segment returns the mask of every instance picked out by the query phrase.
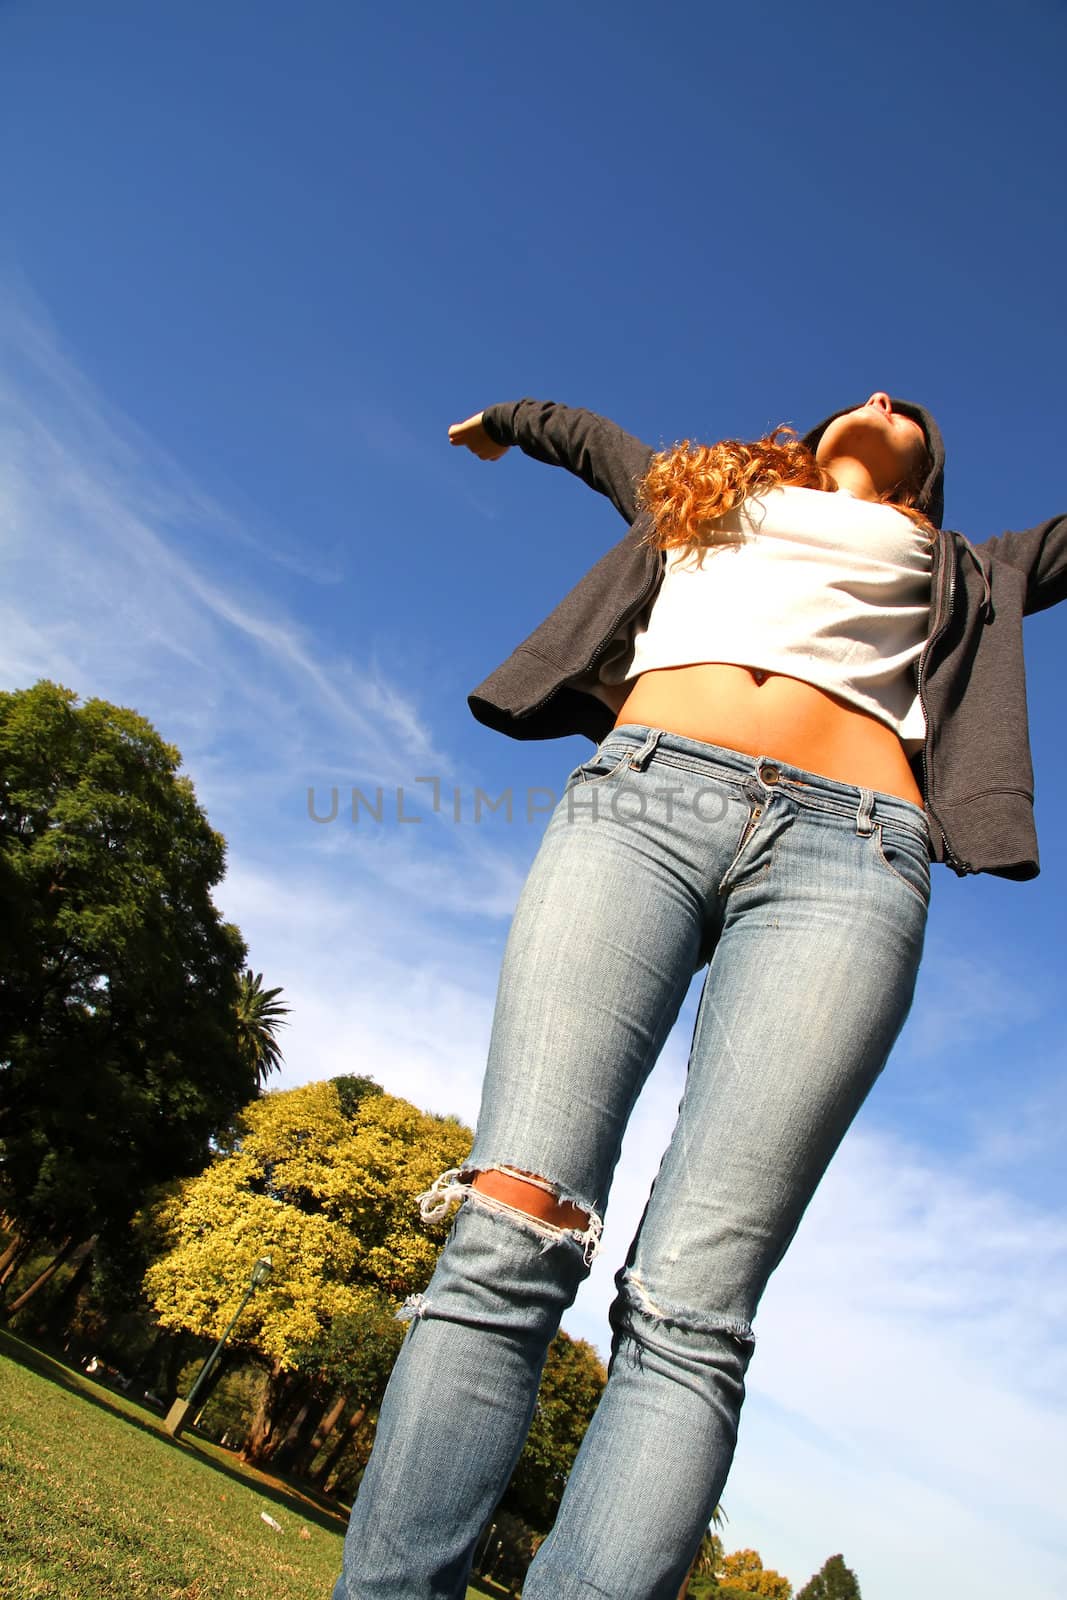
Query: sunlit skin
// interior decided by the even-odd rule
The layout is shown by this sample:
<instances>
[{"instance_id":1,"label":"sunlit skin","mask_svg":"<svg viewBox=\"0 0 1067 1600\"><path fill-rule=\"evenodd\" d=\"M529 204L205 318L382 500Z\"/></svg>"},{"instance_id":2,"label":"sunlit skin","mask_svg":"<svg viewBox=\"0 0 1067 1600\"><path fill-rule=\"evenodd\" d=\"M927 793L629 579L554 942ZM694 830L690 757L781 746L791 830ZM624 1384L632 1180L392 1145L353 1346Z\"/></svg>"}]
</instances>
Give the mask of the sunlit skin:
<instances>
[{"instance_id":1,"label":"sunlit skin","mask_svg":"<svg viewBox=\"0 0 1067 1600\"><path fill-rule=\"evenodd\" d=\"M491 1170L477 1175L473 1183L474 1188L515 1207L538 1219L563 1228L584 1231L588 1224L588 1215L569 1202L560 1203L549 1193L535 1184L526 1183L521 1179L496 1170Z\"/></svg>"},{"instance_id":2,"label":"sunlit skin","mask_svg":"<svg viewBox=\"0 0 1067 1600\"><path fill-rule=\"evenodd\" d=\"M816 458L834 477L839 487L849 490L859 498L876 501L886 492L912 477L924 459L926 447L922 429L916 421L892 410L889 395L876 391L865 404L835 419L825 429L816 448Z\"/></svg>"},{"instance_id":3,"label":"sunlit skin","mask_svg":"<svg viewBox=\"0 0 1067 1600\"><path fill-rule=\"evenodd\" d=\"M893 730L871 715L814 686L786 676L724 663L702 663L646 672L619 692L625 696L617 709L616 724L631 723L655 727L755 756L766 756L837 781L897 796L922 808L922 795L901 744ZM841 487L861 499L877 502L881 495L910 478L925 457L925 439L918 423L892 410L889 395L878 390L867 402L831 422L819 441L815 457ZM477 1176L473 1186L548 1222L564 1227L585 1227L585 1215L572 1206L561 1206L542 1190L502 1173L488 1173ZM481 460L498 461L509 449L490 439L479 413L449 428L450 443L468 448Z\"/></svg>"}]
</instances>

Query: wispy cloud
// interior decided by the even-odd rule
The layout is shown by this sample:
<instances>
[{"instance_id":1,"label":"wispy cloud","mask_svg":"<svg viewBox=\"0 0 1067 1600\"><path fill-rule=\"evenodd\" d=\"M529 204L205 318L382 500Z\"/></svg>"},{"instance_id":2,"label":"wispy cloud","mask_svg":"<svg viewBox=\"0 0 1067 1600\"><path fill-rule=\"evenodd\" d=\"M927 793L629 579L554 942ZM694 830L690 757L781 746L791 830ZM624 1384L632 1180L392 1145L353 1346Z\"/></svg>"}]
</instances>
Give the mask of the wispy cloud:
<instances>
[{"instance_id":1,"label":"wispy cloud","mask_svg":"<svg viewBox=\"0 0 1067 1600\"><path fill-rule=\"evenodd\" d=\"M388 1090L436 1112L452 1112L474 1122L488 1041L499 949L476 931L465 935L443 920L436 900L385 893L374 879L354 877L343 891L316 872L281 874L236 865L228 875L220 896L227 915L237 919L273 982L282 984L299 1025L283 1039L287 1065L279 1081L284 1086L350 1072L368 1073Z\"/></svg>"},{"instance_id":2,"label":"wispy cloud","mask_svg":"<svg viewBox=\"0 0 1067 1600\"><path fill-rule=\"evenodd\" d=\"M934 931L928 938L922 974L922 997L911 1020L909 1042L912 1052L931 1058L957 1052L961 1046L974 1041L988 1042L991 1034L1014 1031L1043 1014L1049 1002L1035 987L1020 958L983 940L984 949L973 935L970 949L962 949Z\"/></svg>"},{"instance_id":3,"label":"wispy cloud","mask_svg":"<svg viewBox=\"0 0 1067 1600\"><path fill-rule=\"evenodd\" d=\"M358 749L360 772L389 781L420 765L448 773L448 755L436 747L412 699L373 662L324 658L313 646L307 629L256 579L243 576L239 593L205 557L205 529L222 545L236 540L270 560L274 552L209 498L131 421L117 415L67 358L41 314L27 311L8 294L0 297L0 342L5 364L0 386L0 500L5 574L4 633L0 669L9 683L62 672L72 685L133 700L160 717L201 704L211 709L203 731L262 722L274 763L308 768L311 758L323 763L339 749Z\"/></svg>"},{"instance_id":4,"label":"wispy cloud","mask_svg":"<svg viewBox=\"0 0 1067 1600\"><path fill-rule=\"evenodd\" d=\"M255 529L204 491L179 463L131 418L121 413L96 389L64 350L61 335L27 282L9 271L0 285L0 397L5 458L21 457L29 484L38 498L55 500L66 489L98 490L148 523L199 529L253 552L258 561L276 564L315 583L336 583L337 569L307 559L307 550L279 528L267 535L259 509ZM68 471L62 485L49 480L49 468L62 463ZM12 443L21 433L27 451Z\"/></svg>"},{"instance_id":5,"label":"wispy cloud","mask_svg":"<svg viewBox=\"0 0 1067 1600\"><path fill-rule=\"evenodd\" d=\"M965 1122L971 1141L971 1158L976 1169L994 1181L1010 1181L1022 1170L1051 1166L1062 1183L1064 1130L1067 1125L1067 1047L1067 1043L1057 1048L1051 1048L1042 1063L1043 1081L1033 1084L1028 1081L1017 1086L1011 1118L991 1118L988 1113L969 1106L965 1114Z\"/></svg>"},{"instance_id":6,"label":"wispy cloud","mask_svg":"<svg viewBox=\"0 0 1067 1600\"><path fill-rule=\"evenodd\" d=\"M774 1545L799 1578L843 1543L880 1575L873 1595L956 1593L992 1598L1000 1592L1004 1567L1026 1573L1027 1591L1048 1600L1063 1593L1067 1562L1060 1535L1067 1478L1062 1455L1067 1367L1067 1225L1063 1218L940 1170L936 1161L880 1133L857 1130L842 1148L760 1310L746 1432L726 1504L758 1531L774 1523ZM988 1543L995 1516L997 1560L991 1564ZM915 1563L922 1556L922 1587L916 1588ZM930 1525L944 1530L943 1540L930 1538Z\"/></svg>"}]
</instances>

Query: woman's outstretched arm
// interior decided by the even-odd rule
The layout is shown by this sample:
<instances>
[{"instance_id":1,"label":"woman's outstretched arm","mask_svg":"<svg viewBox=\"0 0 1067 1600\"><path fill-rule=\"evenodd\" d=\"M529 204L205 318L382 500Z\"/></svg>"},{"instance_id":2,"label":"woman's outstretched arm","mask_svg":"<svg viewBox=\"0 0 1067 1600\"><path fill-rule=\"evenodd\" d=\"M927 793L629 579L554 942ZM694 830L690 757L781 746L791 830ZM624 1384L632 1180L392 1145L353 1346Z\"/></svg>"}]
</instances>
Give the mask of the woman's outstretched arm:
<instances>
[{"instance_id":1,"label":"woman's outstretched arm","mask_svg":"<svg viewBox=\"0 0 1067 1600\"><path fill-rule=\"evenodd\" d=\"M497 460L513 444L538 461L566 468L599 492L607 495L623 517L631 524L637 516L636 485L646 471L653 452L651 448L599 414L553 402L527 399L492 406L448 430L453 445L465 445L483 460Z\"/></svg>"},{"instance_id":2,"label":"woman's outstretched arm","mask_svg":"<svg viewBox=\"0 0 1067 1600\"><path fill-rule=\"evenodd\" d=\"M983 541L976 548L1021 570L1026 576L1026 599L1024 615L1035 613L1067 599L1067 514L1049 519L1027 530L1007 532Z\"/></svg>"}]
</instances>

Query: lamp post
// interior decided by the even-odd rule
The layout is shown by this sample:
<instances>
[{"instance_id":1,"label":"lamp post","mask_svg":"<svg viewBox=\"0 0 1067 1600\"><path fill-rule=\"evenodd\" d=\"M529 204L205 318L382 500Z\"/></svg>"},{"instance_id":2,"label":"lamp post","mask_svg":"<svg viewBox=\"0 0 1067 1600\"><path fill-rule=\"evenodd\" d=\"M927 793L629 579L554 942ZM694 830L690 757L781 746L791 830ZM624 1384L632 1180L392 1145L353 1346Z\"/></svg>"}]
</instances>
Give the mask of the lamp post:
<instances>
[{"instance_id":1,"label":"lamp post","mask_svg":"<svg viewBox=\"0 0 1067 1600\"><path fill-rule=\"evenodd\" d=\"M198 1395L203 1388L209 1375L217 1363L227 1339L240 1317L251 1295L266 1281L272 1269L272 1260L266 1256L259 1259L254 1266L249 1285L233 1317L201 1369L187 1398L175 1400L165 1420L166 1431L174 1438L178 1438L186 1424L186 1420Z\"/></svg>"}]
</instances>

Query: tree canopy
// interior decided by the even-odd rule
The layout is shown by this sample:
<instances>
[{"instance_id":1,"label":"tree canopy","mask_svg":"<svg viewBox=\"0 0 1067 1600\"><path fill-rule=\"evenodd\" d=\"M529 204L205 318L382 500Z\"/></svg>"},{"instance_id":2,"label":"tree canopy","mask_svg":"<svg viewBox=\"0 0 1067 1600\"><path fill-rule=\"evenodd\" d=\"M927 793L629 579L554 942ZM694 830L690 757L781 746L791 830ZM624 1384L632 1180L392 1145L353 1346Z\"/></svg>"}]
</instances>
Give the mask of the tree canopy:
<instances>
[{"instance_id":1,"label":"tree canopy","mask_svg":"<svg viewBox=\"0 0 1067 1600\"><path fill-rule=\"evenodd\" d=\"M854 1572L846 1566L841 1554L835 1554L829 1558L821 1569L798 1593L796 1600L861 1600L860 1586Z\"/></svg>"},{"instance_id":2,"label":"tree canopy","mask_svg":"<svg viewBox=\"0 0 1067 1600\"><path fill-rule=\"evenodd\" d=\"M268 1253L274 1263L270 1281L250 1302L232 1337L288 1371L318 1372L356 1382L368 1357L363 1332L369 1323L381 1326L383 1298L392 1311L400 1300L427 1285L444 1231L426 1228L413 1199L445 1169L459 1165L471 1149L472 1133L454 1118L434 1116L380 1090L366 1079L345 1078L267 1094L246 1106L205 1172L174 1185L152 1208L145 1224L155 1230L159 1254L145 1275L145 1291L162 1326L217 1338L243 1293L256 1258Z\"/></svg>"},{"instance_id":3,"label":"tree canopy","mask_svg":"<svg viewBox=\"0 0 1067 1600\"><path fill-rule=\"evenodd\" d=\"M532 1529L545 1534L551 1529L571 1467L606 1382L606 1370L593 1346L586 1341L575 1339L560 1331L549 1346L530 1432L509 1488L502 1501L503 1507L518 1514Z\"/></svg>"},{"instance_id":4,"label":"tree canopy","mask_svg":"<svg viewBox=\"0 0 1067 1600\"><path fill-rule=\"evenodd\" d=\"M30 689L0 694L0 1206L25 1234L55 1238L123 1227L149 1185L202 1167L213 1134L257 1091L257 1069L238 1038L237 1011L245 949L239 930L223 920L210 895L225 870L225 844L199 807L189 778L179 773L180 755L137 713L94 698L79 707L75 692L43 680Z\"/></svg>"},{"instance_id":5,"label":"tree canopy","mask_svg":"<svg viewBox=\"0 0 1067 1600\"><path fill-rule=\"evenodd\" d=\"M740 1593L768 1597L768 1600L790 1600L793 1593L791 1582L778 1572L764 1567L759 1553L751 1549L745 1549L725 1555L719 1566L719 1579L721 1586Z\"/></svg>"}]
</instances>

